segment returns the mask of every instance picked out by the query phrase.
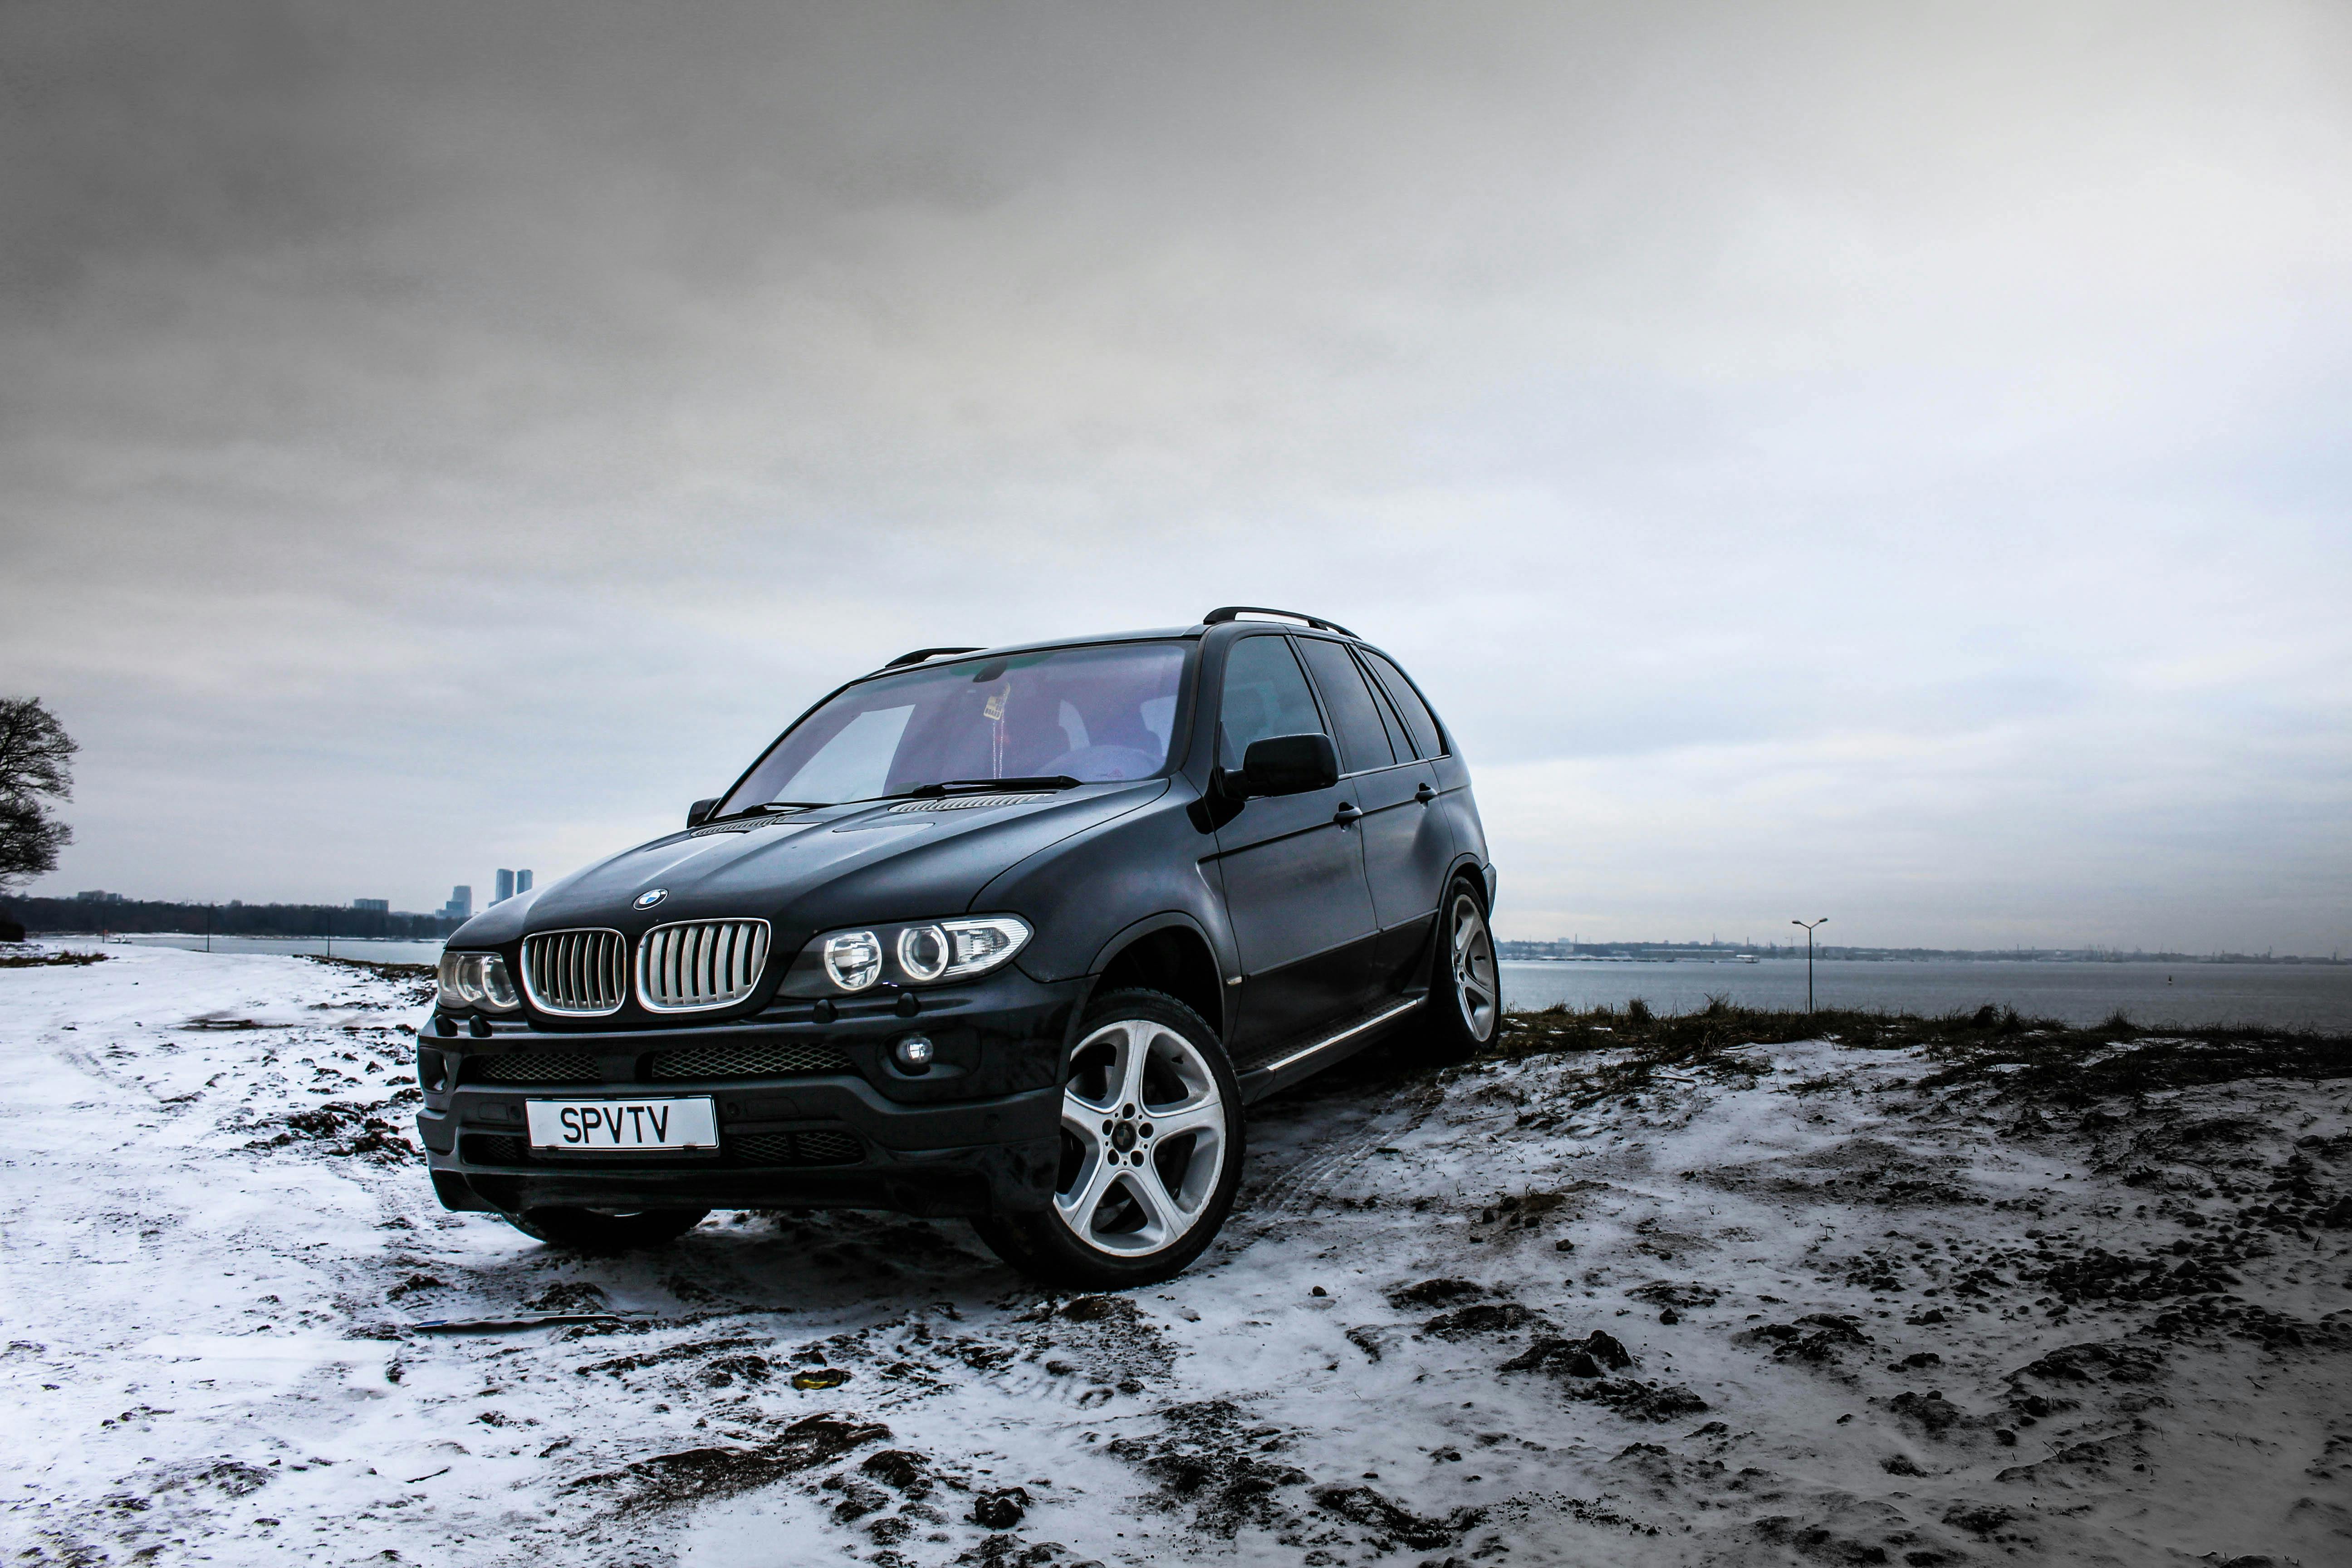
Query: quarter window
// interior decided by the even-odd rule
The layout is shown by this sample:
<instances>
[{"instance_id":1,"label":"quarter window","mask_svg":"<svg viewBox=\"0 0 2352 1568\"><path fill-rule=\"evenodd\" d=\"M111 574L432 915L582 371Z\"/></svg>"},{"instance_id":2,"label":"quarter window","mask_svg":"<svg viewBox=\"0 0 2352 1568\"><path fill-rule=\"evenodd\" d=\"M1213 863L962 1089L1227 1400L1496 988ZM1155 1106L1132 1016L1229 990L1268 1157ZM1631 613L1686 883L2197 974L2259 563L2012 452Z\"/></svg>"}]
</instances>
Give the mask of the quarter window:
<instances>
[{"instance_id":1,"label":"quarter window","mask_svg":"<svg viewBox=\"0 0 2352 1568\"><path fill-rule=\"evenodd\" d=\"M1443 753L1444 747L1434 718L1415 689L1393 663L1381 655L1366 650L1363 655L1407 727L1414 748L1423 758L1433 758Z\"/></svg>"},{"instance_id":2,"label":"quarter window","mask_svg":"<svg viewBox=\"0 0 2352 1568\"><path fill-rule=\"evenodd\" d=\"M1396 761L1374 699L1345 646L1315 638L1301 639L1302 653L1331 711L1344 773L1355 773L1390 766Z\"/></svg>"},{"instance_id":3,"label":"quarter window","mask_svg":"<svg viewBox=\"0 0 2352 1568\"><path fill-rule=\"evenodd\" d=\"M1324 726L1305 678L1286 637L1264 634L1237 641L1227 654L1220 713L1220 762L1227 771L1238 772L1251 742L1272 736L1323 732Z\"/></svg>"}]
</instances>

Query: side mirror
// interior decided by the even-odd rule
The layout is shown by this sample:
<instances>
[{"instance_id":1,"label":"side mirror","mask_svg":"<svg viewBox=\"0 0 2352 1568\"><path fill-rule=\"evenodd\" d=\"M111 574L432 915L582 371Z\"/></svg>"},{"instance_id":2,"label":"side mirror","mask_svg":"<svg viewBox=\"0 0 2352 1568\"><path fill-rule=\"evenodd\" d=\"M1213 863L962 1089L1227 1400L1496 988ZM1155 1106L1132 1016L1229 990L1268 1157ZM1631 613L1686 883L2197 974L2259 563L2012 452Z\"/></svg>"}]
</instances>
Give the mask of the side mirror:
<instances>
[{"instance_id":1,"label":"side mirror","mask_svg":"<svg viewBox=\"0 0 2352 1568\"><path fill-rule=\"evenodd\" d=\"M1277 796L1309 792L1335 786L1339 778L1339 761L1331 737L1321 732L1263 738L1251 743L1245 751L1241 780L1248 796Z\"/></svg>"},{"instance_id":2,"label":"side mirror","mask_svg":"<svg viewBox=\"0 0 2352 1568\"><path fill-rule=\"evenodd\" d=\"M695 801L689 807L687 816L687 826L690 829L700 826L709 819L719 802L718 796Z\"/></svg>"}]
</instances>

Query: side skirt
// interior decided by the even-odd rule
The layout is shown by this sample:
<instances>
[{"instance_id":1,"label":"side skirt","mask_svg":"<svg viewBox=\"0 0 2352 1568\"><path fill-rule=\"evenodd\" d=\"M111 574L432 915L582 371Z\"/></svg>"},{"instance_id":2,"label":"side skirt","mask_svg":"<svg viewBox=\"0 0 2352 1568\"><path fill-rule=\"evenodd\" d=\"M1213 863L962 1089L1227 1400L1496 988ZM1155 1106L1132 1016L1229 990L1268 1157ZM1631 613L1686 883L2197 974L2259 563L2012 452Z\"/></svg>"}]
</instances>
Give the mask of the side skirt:
<instances>
[{"instance_id":1,"label":"side skirt","mask_svg":"<svg viewBox=\"0 0 2352 1568\"><path fill-rule=\"evenodd\" d=\"M1272 1062L1240 1076L1238 1084L1244 1104L1252 1103L1348 1058L1376 1041L1382 1026L1407 1016L1421 1006L1429 995L1425 987L1386 1003L1379 1011L1330 1035L1290 1051Z\"/></svg>"}]
</instances>

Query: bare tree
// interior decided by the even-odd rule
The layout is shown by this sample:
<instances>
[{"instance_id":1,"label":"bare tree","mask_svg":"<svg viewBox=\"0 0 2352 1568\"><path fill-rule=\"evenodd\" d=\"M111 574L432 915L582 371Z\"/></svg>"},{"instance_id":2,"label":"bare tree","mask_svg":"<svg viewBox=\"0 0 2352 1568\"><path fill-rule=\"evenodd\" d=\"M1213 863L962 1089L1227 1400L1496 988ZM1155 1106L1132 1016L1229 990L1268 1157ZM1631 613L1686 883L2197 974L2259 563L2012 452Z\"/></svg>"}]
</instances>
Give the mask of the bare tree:
<instances>
[{"instance_id":1,"label":"bare tree","mask_svg":"<svg viewBox=\"0 0 2352 1568\"><path fill-rule=\"evenodd\" d=\"M55 818L47 801L69 799L71 788L70 761L79 748L38 699L0 699L0 890L55 869L58 849L72 839L71 827Z\"/></svg>"}]
</instances>

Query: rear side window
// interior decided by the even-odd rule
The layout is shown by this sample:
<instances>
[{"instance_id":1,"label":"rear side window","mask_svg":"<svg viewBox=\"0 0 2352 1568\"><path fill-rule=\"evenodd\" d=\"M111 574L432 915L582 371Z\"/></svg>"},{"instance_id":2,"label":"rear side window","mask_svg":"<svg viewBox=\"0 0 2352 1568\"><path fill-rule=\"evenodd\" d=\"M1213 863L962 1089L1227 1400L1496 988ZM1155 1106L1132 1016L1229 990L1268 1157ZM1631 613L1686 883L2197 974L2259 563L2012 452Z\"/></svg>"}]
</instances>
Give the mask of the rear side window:
<instances>
[{"instance_id":1,"label":"rear side window","mask_svg":"<svg viewBox=\"0 0 2352 1568\"><path fill-rule=\"evenodd\" d=\"M1301 639L1302 652L1331 711L1343 772L1353 773L1390 766L1396 761L1379 709L1359 669L1345 646L1318 639Z\"/></svg>"},{"instance_id":2,"label":"rear side window","mask_svg":"<svg viewBox=\"0 0 2352 1568\"><path fill-rule=\"evenodd\" d=\"M1220 710L1220 763L1228 771L1239 771L1249 743L1273 736L1323 732L1324 727L1306 679L1286 637L1276 634L1242 638L1228 651Z\"/></svg>"},{"instance_id":3,"label":"rear side window","mask_svg":"<svg viewBox=\"0 0 2352 1568\"><path fill-rule=\"evenodd\" d=\"M1434 758L1443 752L1443 745L1433 716L1395 665L1382 656L1365 649L1362 656L1379 679L1408 729L1414 748L1423 758Z\"/></svg>"}]
</instances>

